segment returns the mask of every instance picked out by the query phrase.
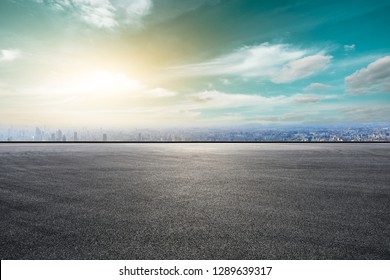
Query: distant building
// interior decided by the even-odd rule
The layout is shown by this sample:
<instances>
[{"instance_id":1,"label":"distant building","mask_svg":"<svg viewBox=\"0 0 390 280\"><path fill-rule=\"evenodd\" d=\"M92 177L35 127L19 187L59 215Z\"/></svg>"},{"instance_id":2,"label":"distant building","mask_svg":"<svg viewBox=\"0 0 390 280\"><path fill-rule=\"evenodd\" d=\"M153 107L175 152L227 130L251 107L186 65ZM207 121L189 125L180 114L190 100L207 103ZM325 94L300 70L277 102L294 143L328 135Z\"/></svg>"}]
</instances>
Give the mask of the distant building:
<instances>
[{"instance_id":1,"label":"distant building","mask_svg":"<svg viewBox=\"0 0 390 280\"><path fill-rule=\"evenodd\" d=\"M37 126L35 130L34 141L42 141L43 139L43 131L38 127Z\"/></svg>"},{"instance_id":2,"label":"distant building","mask_svg":"<svg viewBox=\"0 0 390 280\"><path fill-rule=\"evenodd\" d=\"M74 141L78 141L78 136L77 132L74 132L73 139Z\"/></svg>"},{"instance_id":3,"label":"distant building","mask_svg":"<svg viewBox=\"0 0 390 280\"><path fill-rule=\"evenodd\" d=\"M66 136L64 134L62 137L62 141L65 142L67 141Z\"/></svg>"},{"instance_id":4,"label":"distant building","mask_svg":"<svg viewBox=\"0 0 390 280\"><path fill-rule=\"evenodd\" d=\"M104 133L103 136L103 141L106 142L107 140L107 134Z\"/></svg>"},{"instance_id":5,"label":"distant building","mask_svg":"<svg viewBox=\"0 0 390 280\"><path fill-rule=\"evenodd\" d=\"M61 129L57 130L56 135L56 141L62 141L63 139L63 134L61 130L59 130Z\"/></svg>"}]
</instances>

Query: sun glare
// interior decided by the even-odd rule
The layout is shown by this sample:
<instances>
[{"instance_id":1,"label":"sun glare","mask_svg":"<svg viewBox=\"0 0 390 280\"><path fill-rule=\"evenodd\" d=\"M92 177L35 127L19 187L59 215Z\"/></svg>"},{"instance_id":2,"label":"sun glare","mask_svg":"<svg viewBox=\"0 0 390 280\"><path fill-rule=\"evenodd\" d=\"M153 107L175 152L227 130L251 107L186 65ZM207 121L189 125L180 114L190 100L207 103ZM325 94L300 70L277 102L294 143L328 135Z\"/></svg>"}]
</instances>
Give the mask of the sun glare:
<instances>
[{"instance_id":1,"label":"sun glare","mask_svg":"<svg viewBox=\"0 0 390 280\"><path fill-rule=\"evenodd\" d=\"M140 85L139 81L128 78L126 74L120 73L115 73L107 71L98 71L93 73L87 77L83 83L83 85L87 91L112 91L133 90L137 89Z\"/></svg>"}]
</instances>

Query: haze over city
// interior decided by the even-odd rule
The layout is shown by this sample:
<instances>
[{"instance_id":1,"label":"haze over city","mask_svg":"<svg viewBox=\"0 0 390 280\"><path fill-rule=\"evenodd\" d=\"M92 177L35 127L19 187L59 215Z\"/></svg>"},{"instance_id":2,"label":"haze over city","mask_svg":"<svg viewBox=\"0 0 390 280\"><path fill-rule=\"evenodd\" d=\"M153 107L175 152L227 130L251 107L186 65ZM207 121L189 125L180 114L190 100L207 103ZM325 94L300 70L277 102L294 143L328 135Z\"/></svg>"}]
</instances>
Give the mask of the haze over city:
<instances>
[{"instance_id":1,"label":"haze over city","mask_svg":"<svg viewBox=\"0 0 390 280\"><path fill-rule=\"evenodd\" d=\"M364 124L390 123L390 41L387 28L390 24L390 6L388 1L287 1L189 0L185 1L119 0L66 0L5 0L0 2L0 125L7 128L13 126L69 128L74 126L93 128L121 128L218 126L251 124L258 125L306 125Z\"/></svg>"}]
</instances>

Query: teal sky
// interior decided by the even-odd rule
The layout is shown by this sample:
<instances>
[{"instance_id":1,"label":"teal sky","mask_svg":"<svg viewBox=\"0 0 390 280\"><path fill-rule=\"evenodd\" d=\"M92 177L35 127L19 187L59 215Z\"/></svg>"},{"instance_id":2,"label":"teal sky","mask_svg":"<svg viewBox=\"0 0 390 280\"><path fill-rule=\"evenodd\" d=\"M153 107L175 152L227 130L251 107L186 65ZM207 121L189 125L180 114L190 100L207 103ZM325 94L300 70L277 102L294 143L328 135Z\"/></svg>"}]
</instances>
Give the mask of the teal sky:
<instances>
[{"instance_id":1,"label":"teal sky","mask_svg":"<svg viewBox=\"0 0 390 280\"><path fill-rule=\"evenodd\" d=\"M112 127L148 127L238 125L250 124L269 125L329 125L390 123L390 1L336 1L188 0L0 0L0 125L24 125Z\"/></svg>"}]
</instances>

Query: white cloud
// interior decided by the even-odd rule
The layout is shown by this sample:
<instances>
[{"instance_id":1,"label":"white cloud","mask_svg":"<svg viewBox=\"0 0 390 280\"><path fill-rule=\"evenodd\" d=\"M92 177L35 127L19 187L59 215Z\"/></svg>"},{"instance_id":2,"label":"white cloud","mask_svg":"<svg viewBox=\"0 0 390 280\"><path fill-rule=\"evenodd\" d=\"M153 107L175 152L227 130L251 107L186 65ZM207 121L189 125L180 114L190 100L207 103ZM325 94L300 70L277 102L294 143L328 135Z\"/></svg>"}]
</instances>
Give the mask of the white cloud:
<instances>
[{"instance_id":1,"label":"white cloud","mask_svg":"<svg viewBox=\"0 0 390 280\"><path fill-rule=\"evenodd\" d=\"M324 100L338 98L338 96L334 95L322 95L304 94L297 94L292 97L292 100L297 103L316 103L321 101Z\"/></svg>"},{"instance_id":2,"label":"white cloud","mask_svg":"<svg viewBox=\"0 0 390 280\"><path fill-rule=\"evenodd\" d=\"M232 83L228 80L230 79L226 79L224 78L219 80L223 83L221 84L228 85Z\"/></svg>"},{"instance_id":3,"label":"white cloud","mask_svg":"<svg viewBox=\"0 0 390 280\"><path fill-rule=\"evenodd\" d=\"M275 83L286 83L290 82L310 76L325 69L331 61L332 56L320 54L315 54L317 55L307 56L290 62L285 65L280 73L273 75L272 80Z\"/></svg>"},{"instance_id":4,"label":"white cloud","mask_svg":"<svg viewBox=\"0 0 390 280\"><path fill-rule=\"evenodd\" d=\"M303 89L306 91L309 91L324 90L331 88L331 86L326 84L320 83L312 83Z\"/></svg>"},{"instance_id":5,"label":"white cloud","mask_svg":"<svg viewBox=\"0 0 390 280\"><path fill-rule=\"evenodd\" d=\"M360 69L351 75L345 78L346 91L351 94L383 93L390 93L390 56L386 56L371 63L365 68Z\"/></svg>"},{"instance_id":6,"label":"white cloud","mask_svg":"<svg viewBox=\"0 0 390 280\"><path fill-rule=\"evenodd\" d=\"M153 4L154 3L150 0L132 0L128 1L124 1L124 7L127 15L126 16L126 22L130 24L134 24L138 25L143 17L149 14L152 8Z\"/></svg>"},{"instance_id":7,"label":"white cloud","mask_svg":"<svg viewBox=\"0 0 390 280\"><path fill-rule=\"evenodd\" d=\"M321 106L320 101L331 98L331 96L319 96L304 94L297 94L290 96L281 95L269 97L258 94L230 93L214 90L208 90L184 94L180 94L168 89L147 85L139 81L130 78L124 74L104 71L82 75L50 77L46 85L18 92L23 99L32 101L24 104L26 111L39 108L39 115L51 120L57 116L59 111L68 120L77 123L81 120L86 121L97 121L119 124L133 124L142 123L161 124L165 122L172 124L189 122L208 125L212 122L217 123L230 123L240 121L239 115L227 115L208 118L202 118L203 110L223 110L227 112L233 112L229 108L240 108L239 114L243 116L260 116L272 113L274 109L289 111L316 110ZM294 116L289 115L285 121L294 121ZM315 103L308 107L306 103ZM280 118L275 121L284 121ZM36 117L32 113L32 118Z\"/></svg>"},{"instance_id":8,"label":"white cloud","mask_svg":"<svg viewBox=\"0 0 390 280\"><path fill-rule=\"evenodd\" d=\"M144 92L146 96L153 97L157 98L168 97L176 96L177 94L176 92L162 88L155 88L147 90Z\"/></svg>"},{"instance_id":9,"label":"white cloud","mask_svg":"<svg viewBox=\"0 0 390 280\"><path fill-rule=\"evenodd\" d=\"M152 0L34 0L38 3L47 5L53 9L59 11L67 11L78 16L83 21L93 26L100 28L113 28L120 25L122 18L120 15L125 14L123 19L124 23L138 26L141 20L145 15L149 14L153 4Z\"/></svg>"},{"instance_id":10,"label":"white cloud","mask_svg":"<svg viewBox=\"0 0 390 280\"><path fill-rule=\"evenodd\" d=\"M131 79L125 74L106 71L96 71L96 72L80 75L68 75L55 77L51 77L47 83L37 88L29 90L43 96L49 97L56 96L59 98L62 96L66 98L98 98L115 100L117 97L119 101L124 98L127 100L140 99L152 99L170 97L177 95L177 93L168 89L151 87L135 79Z\"/></svg>"},{"instance_id":11,"label":"white cloud","mask_svg":"<svg viewBox=\"0 0 390 280\"><path fill-rule=\"evenodd\" d=\"M294 101L298 103L315 103L321 101L323 99L322 96L316 95L298 94L300 95L295 96Z\"/></svg>"},{"instance_id":12,"label":"white cloud","mask_svg":"<svg viewBox=\"0 0 390 280\"><path fill-rule=\"evenodd\" d=\"M118 25L118 23L115 18L115 14L116 8L107 0L73 0L74 4L78 5L81 18L86 22L97 27L102 28L106 27L109 28L114 27Z\"/></svg>"},{"instance_id":13,"label":"white cloud","mask_svg":"<svg viewBox=\"0 0 390 280\"><path fill-rule=\"evenodd\" d=\"M314 112L291 112L287 113L278 115L268 115L251 118L246 119L246 122L247 121L266 124L267 123L290 123L303 122L307 121L308 117L312 118L312 116L317 114Z\"/></svg>"},{"instance_id":14,"label":"white cloud","mask_svg":"<svg viewBox=\"0 0 390 280\"><path fill-rule=\"evenodd\" d=\"M356 44L352 44L350 45L344 45L344 50L345 52L349 52L354 51L356 46L354 45Z\"/></svg>"},{"instance_id":15,"label":"white cloud","mask_svg":"<svg viewBox=\"0 0 390 280\"><path fill-rule=\"evenodd\" d=\"M227 93L215 90L206 90L189 95L187 99L188 103L186 102L180 105L182 106L186 103L186 110L195 110L217 108L228 108L251 107L261 108L262 107L268 109L273 107L271 106L277 106L285 104L302 103L316 103L325 100L338 98L338 95L323 95L301 94L297 94L290 96L281 95L272 97L267 97L260 95L253 95L238 93Z\"/></svg>"},{"instance_id":16,"label":"white cloud","mask_svg":"<svg viewBox=\"0 0 390 280\"><path fill-rule=\"evenodd\" d=\"M237 50L230 54L202 63L187 65L171 68L174 71L179 75L190 76L236 75L247 77L260 77L272 80L275 83L287 83L310 76L326 68L332 57L321 53L313 55L308 55L313 51L307 50L302 50L293 48L289 45L283 44L277 44L273 45L265 43L258 46L246 47Z\"/></svg>"},{"instance_id":17,"label":"white cloud","mask_svg":"<svg viewBox=\"0 0 390 280\"><path fill-rule=\"evenodd\" d=\"M260 95L252 95L237 93L233 94L225 93L220 91L214 90L207 90L190 95L191 100L191 104L188 106L193 109L220 108L232 108L256 106L285 103L287 98L284 96L268 97L264 97Z\"/></svg>"},{"instance_id":18,"label":"white cloud","mask_svg":"<svg viewBox=\"0 0 390 280\"><path fill-rule=\"evenodd\" d=\"M44 4L57 11L68 11L72 13L77 15L80 19L91 25L101 28L111 28L117 26L118 22L116 21L115 16L116 9L109 0L36 0L34 1L40 4Z\"/></svg>"},{"instance_id":19,"label":"white cloud","mask_svg":"<svg viewBox=\"0 0 390 280\"><path fill-rule=\"evenodd\" d=\"M390 118L388 113L390 110L390 106L386 104L381 105L375 104L370 104L370 106L366 106L362 107L357 106L351 107L353 106L339 108L339 111L344 115L345 119L361 123L374 122L389 122Z\"/></svg>"},{"instance_id":20,"label":"white cloud","mask_svg":"<svg viewBox=\"0 0 390 280\"><path fill-rule=\"evenodd\" d=\"M291 60L304 56L305 52L300 50L291 50L288 45L284 45L280 44L276 45L271 45L266 43L258 46L248 47L244 47L232 53L206 62L182 66L173 68L174 70L178 70L178 72L187 75L191 75L206 76L211 75L236 74L248 77L269 76L272 71L277 67Z\"/></svg>"},{"instance_id":21,"label":"white cloud","mask_svg":"<svg viewBox=\"0 0 390 280\"><path fill-rule=\"evenodd\" d=\"M280 95L278 96L268 97L256 94L228 93L215 90L207 90L205 91L197 92L187 96L183 103L178 103L176 106L183 107L187 110L217 109L222 109L248 107L259 109L269 110L276 106L287 105L291 105L300 106L299 103L303 104L308 103L319 103L320 101L338 98L340 97L336 95L323 95L301 94L297 94L290 96Z\"/></svg>"},{"instance_id":22,"label":"white cloud","mask_svg":"<svg viewBox=\"0 0 390 280\"><path fill-rule=\"evenodd\" d=\"M8 61L12 61L20 57L20 51L15 49L2 49L4 50L0 50L0 62Z\"/></svg>"}]
</instances>

